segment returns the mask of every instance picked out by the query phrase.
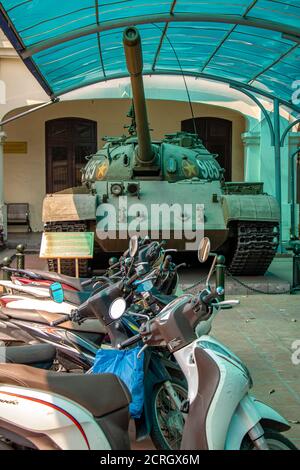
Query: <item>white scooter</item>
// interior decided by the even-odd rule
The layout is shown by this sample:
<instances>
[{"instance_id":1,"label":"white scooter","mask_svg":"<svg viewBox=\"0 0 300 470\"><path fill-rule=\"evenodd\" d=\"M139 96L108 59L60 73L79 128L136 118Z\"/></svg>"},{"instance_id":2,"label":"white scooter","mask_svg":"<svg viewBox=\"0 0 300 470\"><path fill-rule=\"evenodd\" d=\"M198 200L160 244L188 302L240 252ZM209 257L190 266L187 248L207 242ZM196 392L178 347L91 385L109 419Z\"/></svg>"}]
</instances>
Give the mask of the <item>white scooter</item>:
<instances>
[{"instance_id":1,"label":"white scooter","mask_svg":"<svg viewBox=\"0 0 300 470\"><path fill-rule=\"evenodd\" d=\"M183 409L188 412L185 424L181 446L181 450L237 450L248 449L271 450L291 450L297 448L282 433L290 428L288 422L273 409L250 395L249 391L252 386L252 380L248 369L237 356L217 340L203 333L207 330L212 319L222 307L235 305L238 301L228 301L218 302L218 287L214 293L208 286L197 296L184 295L167 305L156 318L146 324L140 333L146 344L166 345L174 355L188 382L188 399ZM210 243L208 238L204 238L200 245L198 256L200 261L206 262L210 251ZM198 324L197 333L200 337L196 338L195 329Z\"/></svg>"},{"instance_id":2,"label":"white scooter","mask_svg":"<svg viewBox=\"0 0 300 470\"><path fill-rule=\"evenodd\" d=\"M295 449L295 446L280 433L289 429L288 422L274 410L248 394L252 384L249 372L240 359L218 341L204 334L198 339L194 329L202 323L206 329L210 320L223 304L231 304L230 300L218 303L218 293L207 288L197 296L183 295L169 304L154 318L143 324L138 335L128 339L119 345L120 349L131 346L142 339L145 347L150 346L166 347L172 352L185 375L188 383L188 399L182 403L182 411L186 416L181 450L221 449L230 450L250 449L269 450ZM1 364L0 369L0 434L8 440L3 444L15 448L26 447L37 449L129 449L128 426L129 420L128 411L129 395L125 385L115 375L78 375L48 372L14 364ZM100 311L114 320L121 318L127 306L116 285L106 288L104 297L103 291L92 296L74 314L73 321L79 321ZM207 259L209 251L209 239L204 239L199 251L201 260Z\"/></svg>"}]
</instances>

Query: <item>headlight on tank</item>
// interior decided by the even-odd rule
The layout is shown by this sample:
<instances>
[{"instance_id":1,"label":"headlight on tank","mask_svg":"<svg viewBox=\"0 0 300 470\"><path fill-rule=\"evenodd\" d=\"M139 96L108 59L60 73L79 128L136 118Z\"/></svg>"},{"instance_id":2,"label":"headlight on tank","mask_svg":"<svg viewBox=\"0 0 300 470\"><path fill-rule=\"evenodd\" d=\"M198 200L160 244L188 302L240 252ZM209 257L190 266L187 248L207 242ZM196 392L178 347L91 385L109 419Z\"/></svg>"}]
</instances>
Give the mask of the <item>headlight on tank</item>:
<instances>
[{"instance_id":1,"label":"headlight on tank","mask_svg":"<svg viewBox=\"0 0 300 470\"><path fill-rule=\"evenodd\" d=\"M123 185L119 183L115 183L111 185L111 192L114 196L118 196L122 195L123 191Z\"/></svg>"},{"instance_id":2,"label":"headlight on tank","mask_svg":"<svg viewBox=\"0 0 300 470\"><path fill-rule=\"evenodd\" d=\"M131 196L135 196L139 194L140 190L139 184L134 182L135 183L128 183L127 187L127 191Z\"/></svg>"}]
</instances>

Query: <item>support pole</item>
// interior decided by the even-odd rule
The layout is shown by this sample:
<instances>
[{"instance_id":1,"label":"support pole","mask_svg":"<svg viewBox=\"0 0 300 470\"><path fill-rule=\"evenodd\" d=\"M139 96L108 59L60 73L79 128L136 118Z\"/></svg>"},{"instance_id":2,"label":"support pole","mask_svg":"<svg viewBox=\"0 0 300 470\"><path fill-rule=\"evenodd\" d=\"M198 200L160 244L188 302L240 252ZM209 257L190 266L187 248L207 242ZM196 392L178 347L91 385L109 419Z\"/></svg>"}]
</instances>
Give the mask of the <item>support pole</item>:
<instances>
[{"instance_id":1,"label":"support pole","mask_svg":"<svg viewBox=\"0 0 300 470\"><path fill-rule=\"evenodd\" d=\"M271 146L275 146L275 136L274 134L275 130L270 117L267 111L263 105L256 96L251 93L245 89L242 85L240 87L232 84L230 84L230 88L234 89L241 92L242 93L247 96L255 102L262 112L266 120L267 124L269 128L271 142ZM279 138L280 140L280 135Z\"/></svg>"},{"instance_id":2,"label":"support pole","mask_svg":"<svg viewBox=\"0 0 300 470\"><path fill-rule=\"evenodd\" d=\"M25 252L25 246L21 244L19 244L16 248L16 261L17 269L23 270L24 268L25 270L25 255L24 250Z\"/></svg>"},{"instance_id":3,"label":"support pole","mask_svg":"<svg viewBox=\"0 0 300 470\"><path fill-rule=\"evenodd\" d=\"M12 258L8 256L3 259L2 264L3 267L10 267L10 266L12 262ZM7 271L3 270L3 280L10 280L11 276L9 271Z\"/></svg>"},{"instance_id":4,"label":"support pole","mask_svg":"<svg viewBox=\"0 0 300 470\"><path fill-rule=\"evenodd\" d=\"M2 225L3 229L3 236L4 242L7 238L7 220L6 207L4 201L4 143L6 138L6 134L2 129L0 126L0 231Z\"/></svg>"},{"instance_id":5,"label":"support pole","mask_svg":"<svg viewBox=\"0 0 300 470\"><path fill-rule=\"evenodd\" d=\"M300 290L300 241L297 240L293 242L292 241L291 245L293 252L293 284L292 286L294 290Z\"/></svg>"},{"instance_id":6,"label":"support pole","mask_svg":"<svg viewBox=\"0 0 300 470\"><path fill-rule=\"evenodd\" d=\"M223 292L219 297L220 301L223 301L225 298L225 258L222 254L217 257L216 264L216 288L222 288L220 289L224 291Z\"/></svg>"},{"instance_id":7,"label":"support pole","mask_svg":"<svg viewBox=\"0 0 300 470\"><path fill-rule=\"evenodd\" d=\"M295 156L299 155L300 150L300 146L290 157L291 161L291 167L290 165L291 171L291 179L290 177L291 188L291 232L290 234L292 239L296 238L297 237L296 233L295 214L295 208L296 204L295 197L295 179L296 181L295 174L295 160L294 162Z\"/></svg>"},{"instance_id":8,"label":"support pole","mask_svg":"<svg viewBox=\"0 0 300 470\"><path fill-rule=\"evenodd\" d=\"M59 102L59 98L54 98L49 101L33 108L31 108L23 112L6 119L0 122L0 127L5 124L12 122L18 119L28 115L43 108L55 103Z\"/></svg>"},{"instance_id":9,"label":"support pole","mask_svg":"<svg viewBox=\"0 0 300 470\"><path fill-rule=\"evenodd\" d=\"M276 97L274 100L274 107L273 111L274 115L274 147L275 169L275 192L277 201L279 205L280 217L279 245L278 249L279 253L282 253L282 209L281 204L282 200L281 191L281 144L280 139L281 141L280 128L280 105L279 101Z\"/></svg>"}]
</instances>

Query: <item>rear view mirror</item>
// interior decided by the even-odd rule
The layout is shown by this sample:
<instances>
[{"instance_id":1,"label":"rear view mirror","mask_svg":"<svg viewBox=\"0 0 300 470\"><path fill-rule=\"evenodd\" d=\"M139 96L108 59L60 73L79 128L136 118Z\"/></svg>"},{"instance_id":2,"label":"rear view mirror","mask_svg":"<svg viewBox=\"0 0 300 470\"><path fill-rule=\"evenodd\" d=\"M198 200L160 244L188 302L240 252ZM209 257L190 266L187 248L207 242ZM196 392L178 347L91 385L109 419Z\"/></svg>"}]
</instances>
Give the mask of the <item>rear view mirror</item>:
<instances>
[{"instance_id":1,"label":"rear view mirror","mask_svg":"<svg viewBox=\"0 0 300 470\"><path fill-rule=\"evenodd\" d=\"M49 288L49 293L52 300L57 303L63 303L64 301L64 293L63 288L61 284L57 282L53 283L52 283Z\"/></svg>"},{"instance_id":2,"label":"rear view mirror","mask_svg":"<svg viewBox=\"0 0 300 470\"><path fill-rule=\"evenodd\" d=\"M138 239L137 235L135 235L131 237L129 243L129 254L132 259L136 254L138 249Z\"/></svg>"},{"instance_id":3,"label":"rear view mirror","mask_svg":"<svg viewBox=\"0 0 300 470\"><path fill-rule=\"evenodd\" d=\"M208 237L203 237L205 238L202 238L199 244L198 253L198 259L200 263L202 263L206 262L209 256L211 247L210 240Z\"/></svg>"}]
</instances>

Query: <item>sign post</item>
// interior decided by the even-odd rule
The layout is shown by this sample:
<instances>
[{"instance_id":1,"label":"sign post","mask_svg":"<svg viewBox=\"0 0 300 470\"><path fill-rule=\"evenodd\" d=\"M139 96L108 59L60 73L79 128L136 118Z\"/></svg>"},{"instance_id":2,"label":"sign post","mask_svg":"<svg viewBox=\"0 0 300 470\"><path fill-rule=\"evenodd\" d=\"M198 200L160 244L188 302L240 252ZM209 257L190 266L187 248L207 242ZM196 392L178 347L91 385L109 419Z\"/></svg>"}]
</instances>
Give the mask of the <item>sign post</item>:
<instances>
[{"instance_id":1,"label":"sign post","mask_svg":"<svg viewBox=\"0 0 300 470\"><path fill-rule=\"evenodd\" d=\"M58 273L61 273L61 259L73 259L75 263L75 269L76 277L79 278L79 259L89 259L93 258L94 242L94 232L43 232L39 258L48 259L57 259L57 267Z\"/></svg>"}]
</instances>

